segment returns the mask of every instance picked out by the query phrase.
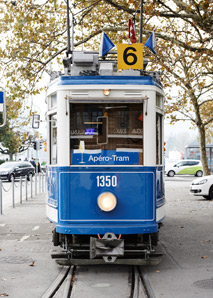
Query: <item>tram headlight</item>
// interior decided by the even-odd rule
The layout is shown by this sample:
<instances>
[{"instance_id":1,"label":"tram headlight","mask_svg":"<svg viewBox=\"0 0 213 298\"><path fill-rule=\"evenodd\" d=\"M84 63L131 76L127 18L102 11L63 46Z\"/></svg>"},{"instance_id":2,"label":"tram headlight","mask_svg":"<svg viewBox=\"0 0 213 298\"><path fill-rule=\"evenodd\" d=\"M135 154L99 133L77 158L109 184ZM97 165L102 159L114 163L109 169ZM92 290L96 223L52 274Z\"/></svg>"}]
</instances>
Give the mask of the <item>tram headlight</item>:
<instances>
[{"instance_id":1,"label":"tram headlight","mask_svg":"<svg viewBox=\"0 0 213 298\"><path fill-rule=\"evenodd\" d=\"M110 90L108 89L104 89L104 94L105 96L109 96L110 94Z\"/></svg>"},{"instance_id":2,"label":"tram headlight","mask_svg":"<svg viewBox=\"0 0 213 298\"><path fill-rule=\"evenodd\" d=\"M114 210L117 204L117 200L114 194L113 194L109 192L105 192L105 193L100 194L98 198L98 203L97 201L99 208L103 211L108 212Z\"/></svg>"}]
</instances>

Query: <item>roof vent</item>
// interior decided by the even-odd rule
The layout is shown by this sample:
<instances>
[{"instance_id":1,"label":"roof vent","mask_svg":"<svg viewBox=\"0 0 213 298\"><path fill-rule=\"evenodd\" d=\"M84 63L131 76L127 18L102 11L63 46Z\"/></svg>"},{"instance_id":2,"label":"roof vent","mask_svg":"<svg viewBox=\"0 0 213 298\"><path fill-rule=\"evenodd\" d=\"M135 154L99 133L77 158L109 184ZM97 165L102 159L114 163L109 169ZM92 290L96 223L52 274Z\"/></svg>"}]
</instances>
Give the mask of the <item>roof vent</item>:
<instances>
[{"instance_id":1,"label":"roof vent","mask_svg":"<svg viewBox=\"0 0 213 298\"><path fill-rule=\"evenodd\" d=\"M104 62L100 63L100 69L99 71L100 75L105 76L109 76L113 74L113 63L107 63Z\"/></svg>"},{"instance_id":2,"label":"roof vent","mask_svg":"<svg viewBox=\"0 0 213 298\"><path fill-rule=\"evenodd\" d=\"M82 52L74 52L73 55L73 63L80 66L86 65L84 66L92 65L94 61L94 56L93 54L89 54Z\"/></svg>"}]
</instances>

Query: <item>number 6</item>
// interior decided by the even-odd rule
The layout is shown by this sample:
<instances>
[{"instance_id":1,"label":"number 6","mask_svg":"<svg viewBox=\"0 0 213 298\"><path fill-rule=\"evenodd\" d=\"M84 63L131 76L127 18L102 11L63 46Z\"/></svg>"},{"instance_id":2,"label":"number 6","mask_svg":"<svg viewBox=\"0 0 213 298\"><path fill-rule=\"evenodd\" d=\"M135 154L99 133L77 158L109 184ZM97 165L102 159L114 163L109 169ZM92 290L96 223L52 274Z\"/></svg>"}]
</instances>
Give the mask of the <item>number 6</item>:
<instances>
[{"instance_id":1,"label":"number 6","mask_svg":"<svg viewBox=\"0 0 213 298\"><path fill-rule=\"evenodd\" d=\"M133 65L137 63L137 56L133 53L129 53L127 52L131 50L135 52L137 51L135 48L131 47L127 47L124 51L123 55L123 59L125 63L125 64L129 65ZM128 58L131 57L133 58L133 61L131 62L128 61Z\"/></svg>"}]
</instances>

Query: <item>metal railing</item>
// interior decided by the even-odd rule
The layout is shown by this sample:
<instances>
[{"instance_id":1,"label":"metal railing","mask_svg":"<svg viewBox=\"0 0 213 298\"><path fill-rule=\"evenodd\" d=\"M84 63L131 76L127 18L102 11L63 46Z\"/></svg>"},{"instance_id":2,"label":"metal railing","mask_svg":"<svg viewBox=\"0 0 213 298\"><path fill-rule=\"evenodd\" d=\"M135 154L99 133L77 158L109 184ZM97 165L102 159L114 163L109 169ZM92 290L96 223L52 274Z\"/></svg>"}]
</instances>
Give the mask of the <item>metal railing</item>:
<instances>
[{"instance_id":1,"label":"metal railing","mask_svg":"<svg viewBox=\"0 0 213 298\"><path fill-rule=\"evenodd\" d=\"M46 174L44 173L39 173L34 176L30 175L29 180L28 182L28 176L22 177L21 176L19 182L15 180L13 176L11 179L11 183L7 185L0 180L0 215L4 214L3 213L4 205L3 202L7 199L7 203L8 205L8 200L11 199L11 205L14 209L17 203L21 204L23 203L23 199L28 200L29 198L33 198L33 197L46 192ZM17 202L16 197L19 196L19 201ZM5 200L6 195L7 193L7 197ZM19 187L19 191L18 193L18 189Z\"/></svg>"}]
</instances>

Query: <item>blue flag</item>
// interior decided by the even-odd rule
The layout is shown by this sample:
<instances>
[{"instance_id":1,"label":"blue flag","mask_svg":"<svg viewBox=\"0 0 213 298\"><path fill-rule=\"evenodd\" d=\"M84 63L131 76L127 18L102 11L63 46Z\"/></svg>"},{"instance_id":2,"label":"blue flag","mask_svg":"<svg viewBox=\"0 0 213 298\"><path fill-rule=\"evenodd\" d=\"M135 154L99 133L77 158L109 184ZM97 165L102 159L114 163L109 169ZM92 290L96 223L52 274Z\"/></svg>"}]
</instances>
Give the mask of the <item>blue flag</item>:
<instances>
[{"instance_id":1,"label":"blue flag","mask_svg":"<svg viewBox=\"0 0 213 298\"><path fill-rule=\"evenodd\" d=\"M148 39L145 44L145 46L147 46L154 54L158 53L156 51L156 45L155 36L155 32L153 31Z\"/></svg>"},{"instance_id":2,"label":"blue flag","mask_svg":"<svg viewBox=\"0 0 213 298\"><path fill-rule=\"evenodd\" d=\"M113 43L106 34L104 31L102 34L102 37L100 46L99 55L103 57L104 56L114 47L116 46Z\"/></svg>"},{"instance_id":3,"label":"blue flag","mask_svg":"<svg viewBox=\"0 0 213 298\"><path fill-rule=\"evenodd\" d=\"M3 105L4 99L4 95L3 91L0 91L0 103L2 103Z\"/></svg>"},{"instance_id":4,"label":"blue flag","mask_svg":"<svg viewBox=\"0 0 213 298\"><path fill-rule=\"evenodd\" d=\"M4 108L3 106L4 102L4 95L3 91L0 91L0 112L3 112Z\"/></svg>"}]
</instances>

